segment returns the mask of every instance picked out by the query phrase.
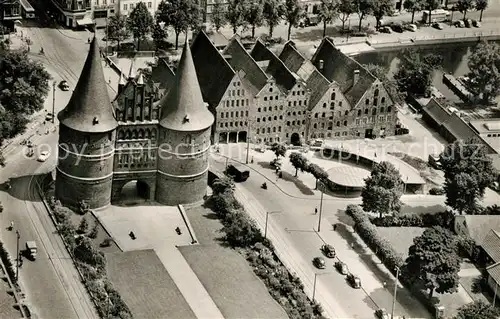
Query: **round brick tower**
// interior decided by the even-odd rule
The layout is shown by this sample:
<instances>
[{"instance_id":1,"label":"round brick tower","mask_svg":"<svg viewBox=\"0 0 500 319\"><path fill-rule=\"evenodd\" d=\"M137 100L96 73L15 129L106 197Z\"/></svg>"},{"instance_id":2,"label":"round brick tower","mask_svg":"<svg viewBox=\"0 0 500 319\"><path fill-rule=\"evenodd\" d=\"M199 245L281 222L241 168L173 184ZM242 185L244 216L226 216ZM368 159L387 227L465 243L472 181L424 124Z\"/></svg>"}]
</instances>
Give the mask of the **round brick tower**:
<instances>
[{"instance_id":1,"label":"round brick tower","mask_svg":"<svg viewBox=\"0 0 500 319\"><path fill-rule=\"evenodd\" d=\"M176 80L175 85L165 97L160 101L161 107L161 113L158 154L158 168L156 192L156 201L165 205L194 204L201 202L206 193L208 170L208 153L210 145L211 127L214 121L214 117L203 100L189 46L185 44L176 74Z\"/></svg>"},{"instance_id":2,"label":"round brick tower","mask_svg":"<svg viewBox=\"0 0 500 319\"><path fill-rule=\"evenodd\" d=\"M96 38L94 37L80 77L68 105L57 115L60 122L59 131L58 158L55 193L57 198L64 204L73 206L83 199L92 208L104 207L110 203L112 184L114 147L115 143L115 130L117 126L117 122L114 117L105 79L103 74L99 47Z\"/></svg>"}]
</instances>

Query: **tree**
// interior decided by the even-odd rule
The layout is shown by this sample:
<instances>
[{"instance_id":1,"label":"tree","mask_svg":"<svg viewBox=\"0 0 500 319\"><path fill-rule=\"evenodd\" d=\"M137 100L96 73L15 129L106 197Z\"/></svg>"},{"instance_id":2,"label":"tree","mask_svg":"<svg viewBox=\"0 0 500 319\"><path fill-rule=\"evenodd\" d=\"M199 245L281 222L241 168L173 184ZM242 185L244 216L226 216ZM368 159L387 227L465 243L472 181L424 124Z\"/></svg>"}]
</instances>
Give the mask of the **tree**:
<instances>
[{"instance_id":1,"label":"tree","mask_svg":"<svg viewBox=\"0 0 500 319\"><path fill-rule=\"evenodd\" d=\"M479 21L481 22L482 20L483 12L488 6L488 0L476 0L475 5L475 9L480 11L480 17Z\"/></svg>"},{"instance_id":2,"label":"tree","mask_svg":"<svg viewBox=\"0 0 500 319\"><path fill-rule=\"evenodd\" d=\"M404 95L398 89L396 81L388 76L389 70L379 65L373 64L364 64L365 69L381 81L384 87L391 98L394 102L399 104L403 104L404 100Z\"/></svg>"},{"instance_id":3,"label":"tree","mask_svg":"<svg viewBox=\"0 0 500 319\"><path fill-rule=\"evenodd\" d=\"M158 50L164 48L168 34L167 33L166 28L162 27L159 23L157 23L153 26L152 33L152 38L155 45L155 49Z\"/></svg>"},{"instance_id":4,"label":"tree","mask_svg":"<svg viewBox=\"0 0 500 319\"><path fill-rule=\"evenodd\" d=\"M432 10L439 8L441 2L438 0L423 0L423 8L429 11L429 24L433 23L432 22Z\"/></svg>"},{"instance_id":5,"label":"tree","mask_svg":"<svg viewBox=\"0 0 500 319\"><path fill-rule=\"evenodd\" d=\"M92 239L96 239L98 235L99 228L98 228L99 226L97 222L96 222L90 231L88 235L88 237Z\"/></svg>"},{"instance_id":6,"label":"tree","mask_svg":"<svg viewBox=\"0 0 500 319\"><path fill-rule=\"evenodd\" d=\"M424 3L423 5L423 0L405 0L403 3L404 9L405 9L413 14L412 15L411 23L414 23L414 19L415 13L422 10Z\"/></svg>"},{"instance_id":7,"label":"tree","mask_svg":"<svg viewBox=\"0 0 500 319\"><path fill-rule=\"evenodd\" d=\"M455 5L456 10L462 13L463 13L463 17L464 21L466 19L466 15L468 11L474 8L474 4L473 0L458 0L456 4Z\"/></svg>"},{"instance_id":8,"label":"tree","mask_svg":"<svg viewBox=\"0 0 500 319\"><path fill-rule=\"evenodd\" d=\"M127 27L131 32L134 38L137 42L137 51L140 47L141 40L145 39L150 32L153 25L153 19L146 6L144 2L137 3L127 19Z\"/></svg>"},{"instance_id":9,"label":"tree","mask_svg":"<svg viewBox=\"0 0 500 319\"><path fill-rule=\"evenodd\" d=\"M225 222L223 227L223 231L225 234L224 238L227 243L233 247L249 247L262 240L262 235L259 230L254 221L248 218L247 215L239 211L234 211L230 216L225 219Z\"/></svg>"},{"instance_id":10,"label":"tree","mask_svg":"<svg viewBox=\"0 0 500 319\"><path fill-rule=\"evenodd\" d=\"M374 212L378 212L381 216L393 212L399 212L401 205L400 198L403 192L403 184L400 173L391 163L383 161L374 165L370 176L365 179L365 185L362 190L362 206L365 211Z\"/></svg>"},{"instance_id":11,"label":"tree","mask_svg":"<svg viewBox=\"0 0 500 319\"><path fill-rule=\"evenodd\" d=\"M285 0L284 13L284 17L288 24L288 27L287 40L291 40L290 39L292 27L297 27L300 20L303 16L304 15L304 11L302 5L299 0Z\"/></svg>"},{"instance_id":12,"label":"tree","mask_svg":"<svg viewBox=\"0 0 500 319\"><path fill-rule=\"evenodd\" d=\"M494 43L482 42L474 48L473 52L469 58L468 65L470 72L467 74L470 79L470 89L475 96L482 99L483 104L489 104L500 92L500 46Z\"/></svg>"},{"instance_id":13,"label":"tree","mask_svg":"<svg viewBox=\"0 0 500 319\"><path fill-rule=\"evenodd\" d=\"M354 5L354 2L350 0L340 0L339 3L338 10L340 14L339 18L342 22L342 30L345 30L345 24L346 22L352 14L356 12L356 9Z\"/></svg>"},{"instance_id":14,"label":"tree","mask_svg":"<svg viewBox=\"0 0 500 319\"><path fill-rule=\"evenodd\" d=\"M235 188L235 185L233 179L229 177L225 176L224 177L216 179L212 185L213 194L216 195L222 194L228 192L233 192Z\"/></svg>"},{"instance_id":15,"label":"tree","mask_svg":"<svg viewBox=\"0 0 500 319\"><path fill-rule=\"evenodd\" d=\"M243 0L229 0L227 6L228 4L228 8L226 14L226 18L229 24L232 26L233 30L233 34L236 34L238 27L242 26L244 22L244 17L245 9Z\"/></svg>"},{"instance_id":16,"label":"tree","mask_svg":"<svg viewBox=\"0 0 500 319\"><path fill-rule=\"evenodd\" d=\"M226 23L226 18L224 6L222 0L214 0L214 3L212 7L211 20L211 21L217 32L218 32L220 28L224 26Z\"/></svg>"},{"instance_id":17,"label":"tree","mask_svg":"<svg viewBox=\"0 0 500 319\"><path fill-rule=\"evenodd\" d=\"M175 48L178 49L179 37L180 33L185 32L191 27L197 25L200 15L199 5L193 0L171 0L167 1L163 0L160 3L156 12L156 20L164 23L174 29L175 35Z\"/></svg>"},{"instance_id":18,"label":"tree","mask_svg":"<svg viewBox=\"0 0 500 319\"><path fill-rule=\"evenodd\" d=\"M105 261L104 254L96 249L92 244L91 240L88 237L82 236L76 239L76 245L73 251L74 255L77 260L92 266L95 267L104 267Z\"/></svg>"},{"instance_id":19,"label":"tree","mask_svg":"<svg viewBox=\"0 0 500 319\"><path fill-rule=\"evenodd\" d=\"M453 319L497 319L500 315L500 311L496 308L492 306L481 301L474 301L459 308L457 314Z\"/></svg>"},{"instance_id":20,"label":"tree","mask_svg":"<svg viewBox=\"0 0 500 319\"><path fill-rule=\"evenodd\" d=\"M369 15L373 12L373 9L372 0L353 0L354 7L358 15L359 19L358 31L362 32L361 31L362 25L362 21Z\"/></svg>"},{"instance_id":21,"label":"tree","mask_svg":"<svg viewBox=\"0 0 500 319\"><path fill-rule=\"evenodd\" d=\"M6 163L4 155L0 152L0 167L5 167Z\"/></svg>"},{"instance_id":22,"label":"tree","mask_svg":"<svg viewBox=\"0 0 500 319\"><path fill-rule=\"evenodd\" d=\"M110 17L109 18L107 29L107 36L111 41L115 41L117 43L118 51L120 48L120 43L126 40L130 37L130 32L127 26L127 17L118 13Z\"/></svg>"},{"instance_id":23,"label":"tree","mask_svg":"<svg viewBox=\"0 0 500 319\"><path fill-rule=\"evenodd\" d=\"M307 169L308 163L308 161L306 157L300 153L296 152L292 152L289 157L290 161L292 165L296 170L295 175L295 177L297 177L299 168L302 172Z\"/></svg>"},{"instance_id":24,"label":"tree","mask_svg":"<svg viewBox=\"0 0 500 319\"><path fill-rule=\"evenodd\" d=\"M84 217L83 217L78 227L77 232L80 234L84 234L88 231L89 225L89 224L86 218Z\"/></svg>"},{"instance_id":25,"label":"tree","mask_svg":"<svg viewBox=\"0 0 500 319\"><path fill-rule=\"evenodd\" d=\"M380 22L384 16L388 15L392 12L393 8L393 5L392 0L371 0L373 1L372 6L372 12L376 20L376 27L377 31L380 26Z\"/></svg>"},{"instance_id":26,"label":"tree","mask_svg":"<svg viewBox=\"0 0 500 319\"><path fill-rule=\"evenodd\" d=\"M338 10L338 5L337 0L321 0L321 4L320 5L318 14L319 18L323 23L323 37L327 37L326 36L327 23L331 23L333 20L337 18L339 13Z\"/></svg>"},{"instance_id":27,"label":"tree","mask_svg":"<svg viewBox=\"0 0 500 319\"><path fill-rule=\"evenodd\" d=\"M251 26L252 38L255 38L255 31L256 27L261 27L264 21L263 16L263 2L261 1L250 2L245 8L244 13L244 20Z\"/></svg>"},{"instance_id":28,"label":"tree","mask_svg":"<svg viewBox=\"0 0 500 319\"><path fill-rule=\"evenodd\" d=\"M276 157L277 160L279 157L280 156L284 157L286 153L286 149L287 150L284 144L279 143L275 143L271 146L271 150L275 153Z\"/></svg>"},{"instance_id":29,"label":"tree","mask_svg":"<svg viewBox=\"0 0 500 319\"><path fill-rule=\"evenodd\" d=\"M79 214L84 215L89 212L90 208L89 204L85 201L84 200L80 200L78 203L78 210Z\"/></svg>"},{"instance_id":30,"label":"tree","mask_svg":"<svg viewBox=\"0 0 500 319\"><path fill-rule=\"evenodd\" d=\"M284 13L284 9L282 4L280 0L264 0L263 13L263 17L267 24L269 28L269 35L272 39L274 29L280 22Z\"/></svg>"},{"instance_id":31,"label":"tree","mask_svg":"<svg viewBox=\"0 0 500 319\"><path fill-rule=\"evenodd\" d=\"M313 175L316 179L315 188L316 190L318 186L318 181L324 179L328 178L328 174L323 168L316 164L309 164L307 168L307 171Z\"/></svg>"},{"instance_id":32,"label":"tree","mask_svg":"<svg viewBox=\"0 0 500 319\"><path fill-rule=\"evenodd\" d=\"M421 55L413 50L405 50L398 66L398 69L394 76L395 79L400 92L405 92L409 94L420 95L424 95L429 92L432 82L432 73L434 69L440 65L442 59L438 56L433 54Z\"/></svg>"},{"instance_id":33,"label":"tree","mask_svg":"<svg viewBox=\"0 0 500 319\"><path fill-rule=\"evenodd\" d=\"M405 269L404 276L411 282L421 281L429 291L429 299L432 298L434 291L441 293L452 293L456 291L459 283L460 259L457 253L457 243L455 235L448 230L438 226L426 229L420 237L413 238L414 244L410 247Z\"/></svg>"},{"instance_id":34,"label":"tree","mask_svg":"<svg viewBox=\"0 0 500 319\"><path fill-rule=\"evenodd\" d=\"M464 212L475 212L478 204L477 201L484 196L485 189L495 180L495 171L491 159L487 156L484 145L478 141L474 140L465 141L457 141L448 145L440 156L440 162L445 175L445 180L446 204L462 213Z\"/></svg>"}]
</instances>

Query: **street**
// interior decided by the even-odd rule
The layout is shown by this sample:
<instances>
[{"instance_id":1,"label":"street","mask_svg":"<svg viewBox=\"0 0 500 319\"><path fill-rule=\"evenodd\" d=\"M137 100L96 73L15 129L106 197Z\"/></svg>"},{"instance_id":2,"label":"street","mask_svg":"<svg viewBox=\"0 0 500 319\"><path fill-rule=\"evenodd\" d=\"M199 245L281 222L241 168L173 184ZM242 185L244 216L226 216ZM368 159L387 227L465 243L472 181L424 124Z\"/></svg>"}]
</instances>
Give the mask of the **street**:
<instances>
[{"instance_id":1,"label":"street","mask_svg":"<svg viewBox=\"0 0 500 319\"><path fill-rule=\"evenodd\" d=\"M50 123L43 123L43 119L30 126L25 134L17 138L3 151L8 165L0 170L0 185L10 179L12 187L9 191L2 187L0 199L4 207L1 220L1 227L6 228L12 220L15 226L12 232L1 232L1 237L13 259L16 254L16 229L20 232L20 249L24 250L25 241L32 240L36 241L38 248L38 259L34 262L25 259L20 270L20 284L32 313L39 318L99 318L77 271L42 202L36 187L37 175L49 172L55 168L57 157L57 133L56 126ZM71 87L70 91L63 92L56 86L55 115L65 107L76 84L88 51L87 37L89 33L37 27L30 22L20 27L24 37L29 37L32 42L30 55L44 64L56 83L65 79ZM25 147L19 145L19 141L29 136L35 146L35 155L31 158L24 157ZM52 152L50 158L44 163L36 162L39 152L48 149ZM50 82L50 92L45 102L45 112L52 112L52 82ZM45 54L38 54L42 46Z\"/></svg>"}]
</instances>

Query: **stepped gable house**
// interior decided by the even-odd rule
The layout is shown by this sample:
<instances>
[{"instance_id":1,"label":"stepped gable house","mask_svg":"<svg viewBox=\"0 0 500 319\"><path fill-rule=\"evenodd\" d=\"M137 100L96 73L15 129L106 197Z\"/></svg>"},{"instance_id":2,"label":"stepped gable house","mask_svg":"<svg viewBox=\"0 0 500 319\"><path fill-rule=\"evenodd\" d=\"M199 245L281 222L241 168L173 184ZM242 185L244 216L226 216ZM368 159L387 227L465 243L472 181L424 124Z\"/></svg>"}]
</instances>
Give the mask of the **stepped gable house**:
<instances>
[{"instance_id":1,"label":"stepped gable house","mask_svg":"<svg viewBox=\"0 0 500 319\"><path fill-rule=\"evenodd\" d=\"M80 78L68 105L58 115L60 123L59 136L59 157L56 172L56 197L66 204L75 205L82 200L86 201L92 209L106 206L118 197L122 188L127 182L137 180L137 191L144 198L168 205L201 203L206 192L211 127L215 119L203 99L192 58L190 47L185 45L176 74L161 60L148 79L142 74L136 75L132 65L127 79L122 75L115 101L110 101L102 69L97 41L94 37Z\"/></svg>"},{"instance_id":2,"label":"stepped gable house","mask_svg":"<svg viewBox=\"0 0 500 319\"><path fill-rule=\"evenodd\" d=\"M204 99L209 105L215 116L212 139L214 143L245 142L249 137L253 143L265 142L270 143L277 141L296 144L312 139L320 138L343 139L368 138L394 135L397 121L397 110L381 81L376 78L360 64L337 49L329 38L324 39L311 60L306 59L297 49L292 41L287 42L278 56L259 39L250 51L245 50L238 36L234 36L223 50L219 51L204 32L199 32L193 42L192 48L194 62Z\"/></svg>"}]
</instances>

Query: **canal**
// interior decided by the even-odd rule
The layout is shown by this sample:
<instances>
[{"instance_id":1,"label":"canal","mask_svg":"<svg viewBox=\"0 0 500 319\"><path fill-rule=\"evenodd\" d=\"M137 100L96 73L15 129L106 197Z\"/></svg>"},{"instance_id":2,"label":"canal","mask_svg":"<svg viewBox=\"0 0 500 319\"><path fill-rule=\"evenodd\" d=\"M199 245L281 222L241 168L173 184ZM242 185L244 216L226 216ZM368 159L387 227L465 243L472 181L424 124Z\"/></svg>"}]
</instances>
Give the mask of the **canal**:
<instances>
[{"instance_id":1,"label":"canal","mask_svg":"<svg viewBox=\"0 0 500 319\"><path fill-rule=\"evenodd\" d=\"M469 71L467 64L470 54L476 43L460 43L456 44L437 45L427 46L418 46L410 47L423 54L432 53L442 57L442 67L435 70L433 76L433 85L451 101L459 102L460 100L451 90L446 87L442 80L443 72L450 73L456 77L466 75ZM406 48L384 48L369 52L361 53L353 58L362 64L375 64L389 68L389 74L393 74L397 69L399 61L399 56L403 53Z\"/></svg>"}]
</instances>

